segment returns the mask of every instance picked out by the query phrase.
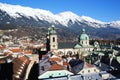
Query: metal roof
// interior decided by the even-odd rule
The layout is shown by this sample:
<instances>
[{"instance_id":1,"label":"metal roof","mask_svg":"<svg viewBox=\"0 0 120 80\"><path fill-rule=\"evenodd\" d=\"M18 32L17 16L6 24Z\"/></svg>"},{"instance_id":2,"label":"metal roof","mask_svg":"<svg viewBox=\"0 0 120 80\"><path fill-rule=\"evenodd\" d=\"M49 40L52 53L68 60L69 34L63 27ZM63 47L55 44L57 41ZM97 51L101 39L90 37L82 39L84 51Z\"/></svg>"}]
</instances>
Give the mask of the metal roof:
<instances>
[{"instance_id":1,"label":"metal roof","mask_svg":"<svg viewBox=\"0 0 120 80\"><path fill-rule=\"evenodd\" d=\"M59 42L58 45L58 49L63 49L70 48L74 48L74 47L76 43L77 42Z\"/></svg>"}]
</instances>

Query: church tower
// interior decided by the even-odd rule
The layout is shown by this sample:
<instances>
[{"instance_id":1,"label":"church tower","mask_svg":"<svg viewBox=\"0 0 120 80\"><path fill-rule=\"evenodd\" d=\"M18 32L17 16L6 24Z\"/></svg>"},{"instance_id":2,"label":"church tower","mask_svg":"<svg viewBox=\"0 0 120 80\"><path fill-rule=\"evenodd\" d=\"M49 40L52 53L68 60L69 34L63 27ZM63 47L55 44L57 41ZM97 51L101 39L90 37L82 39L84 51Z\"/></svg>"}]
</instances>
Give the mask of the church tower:
<instances>
[{"instance_id":1,"label":"church tower","mask_svg":"<svg viewBox=\"0 0 120 80\"><path fill-rule=\"evenodd\" d=\"M58 43L57 38L57 34L55 30L55 26L53 24L52 26L48 28L47 41L47 47L48 45L47 50L49 51L58 49Z\"/></svg>"},{"instance_id":2,"label":"church tower","mask_svg":"<svg viewBox=\"0 0 120 80\"><path fill-rule=\"evenodd\" d=\"M84 28L82 31L82 33L79 38L79 40L80 44L84 47L85 46L89 46L89 37L86 33Z\"/></svg>"}]
</instances>

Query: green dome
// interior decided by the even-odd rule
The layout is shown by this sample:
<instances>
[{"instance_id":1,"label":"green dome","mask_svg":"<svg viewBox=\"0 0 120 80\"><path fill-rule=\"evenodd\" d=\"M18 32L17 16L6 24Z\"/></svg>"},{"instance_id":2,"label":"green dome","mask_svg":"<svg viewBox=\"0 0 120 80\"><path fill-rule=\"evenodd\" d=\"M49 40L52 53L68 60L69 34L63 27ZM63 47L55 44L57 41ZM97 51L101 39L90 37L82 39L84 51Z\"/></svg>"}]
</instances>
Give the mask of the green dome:
<instances>
[{"instance_id":1,"label":"green dome","mask_svg":"<svg viewBox=\"0 0 120 80\"><path fill-rule=\"evenodd\" d=\"M87 34L85 32L85 28L84 30L83 28L82 33L80 36L80 40L89 40L89 38Z\"/></svg>"},{"instance_id":2,"label":"green dome","mask_svg":"<svg viewBox=\"0 0 120 80\"><path fill-rule=\"evenodd\" d=\"M53 24L52 26L48 28L48 33L51 34L56 34L55 27Z\"/></svg>"},{"instance_id":3,"label":"green dome","mask_svg":"<svg viewBox=\"0 0 120 80\"><path fill-rule=\"evenodd\" d=\"M56 34L56 31L55 30L51 30L50 33L51 34Z\"/></svg>"},{"instance_id":4,"label":"green dome","mask_svg":"<svg viewBox=\"0 0 120 80\"><path fill-rule=\"evenodd\" d=\"M94 43L94 47L99 47L99 44L96 40Z\"/></svg>"},{"instance_id":5,"label":"green dome","mask_svg":"<svg viewBox=\"0 0 120 80\"><path fill-rule=\"evenodd\" d=\"M94 43L95 45L99 45L99 44L96 40Z\"/></svg>"}]
</instances>

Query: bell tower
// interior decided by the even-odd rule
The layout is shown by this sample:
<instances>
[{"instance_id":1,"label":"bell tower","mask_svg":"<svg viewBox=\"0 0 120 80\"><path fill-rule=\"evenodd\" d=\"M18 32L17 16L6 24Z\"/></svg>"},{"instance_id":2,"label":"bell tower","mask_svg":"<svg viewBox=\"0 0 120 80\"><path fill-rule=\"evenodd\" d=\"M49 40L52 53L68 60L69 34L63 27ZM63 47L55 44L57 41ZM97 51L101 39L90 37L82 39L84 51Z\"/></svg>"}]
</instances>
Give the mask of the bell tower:
<instances>
[{"instance_id":1,"label":"bell tower","mask_svg":"<svg viewBox=\"0 0 120 80\"><path fill-rule=\"evenodd\" d=\"M47 40L48 46L47 44L48 48L48 51L54 50L58 49L58 43L57 38L57 34L55 30L55 26L53 24L52 26L48 28Z\"/></svg>"}]
</instances>

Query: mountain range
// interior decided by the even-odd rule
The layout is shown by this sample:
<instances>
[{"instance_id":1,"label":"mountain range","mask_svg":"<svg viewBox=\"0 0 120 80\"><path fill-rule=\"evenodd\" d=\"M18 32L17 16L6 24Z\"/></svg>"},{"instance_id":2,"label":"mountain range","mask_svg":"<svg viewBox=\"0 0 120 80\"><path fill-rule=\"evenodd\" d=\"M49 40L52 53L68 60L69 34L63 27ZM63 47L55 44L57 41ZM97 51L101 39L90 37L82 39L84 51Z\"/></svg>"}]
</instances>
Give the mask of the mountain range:
<instances>
[{"instance_id":1,"label":"mountain range","mask_svg":"<svg viewBox=\"0 0 120 80\"><path fill-rule=\"evenodd\" d=\"M46 27L46 28L52 25L53 24L55 25L57 29L61 29L57 31L63 31L65 35L68 34L70 35L65 37L72 37L70 36L73 32L73 34L78 35L81 33L81 29L85 28L87 32L91 38L108 39L115 39L120 38L120 21L104 22L97 20L87 16L81 16L77 15L74 13L70 11L63 12L58 14L54 14L51 12L46 10L38 9L34 9L29 7L25 7L18 5L12 5L4 3L0 3L0 28L3 28L3 25L8 24L16 25L13 27L16 27L15 28L20 26L35 27ZM6 27L5 25L4 27Z\"/></svg>"}]
</instances>

